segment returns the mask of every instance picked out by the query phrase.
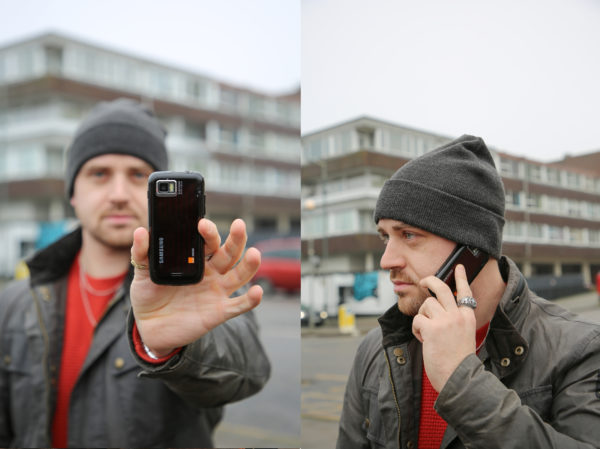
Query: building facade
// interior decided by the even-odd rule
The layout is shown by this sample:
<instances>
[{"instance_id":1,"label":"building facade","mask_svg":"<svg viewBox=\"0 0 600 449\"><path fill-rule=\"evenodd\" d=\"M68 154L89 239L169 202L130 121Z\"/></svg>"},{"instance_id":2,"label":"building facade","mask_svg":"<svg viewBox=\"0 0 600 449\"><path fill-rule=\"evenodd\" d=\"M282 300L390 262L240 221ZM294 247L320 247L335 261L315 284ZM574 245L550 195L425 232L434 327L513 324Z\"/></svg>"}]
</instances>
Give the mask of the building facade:
<instances>
[{"instance_id":1,"label":"building facade","mask_svg":"<svg viewBox=\"0 0 600 449\"><path fill-rule=\"evenodd\" d=\"M300 89L285 95L272 95L221 82L203 75L123 53L54 33L45 34L0 47L0 232L5 249L0 256L0 276L11 276L18 261L72 225L74 216L64 192L63 176L65 151L81 118L99 101L128 97L149 104L168 131L167 143L171 170L193 170L201 172L206 179L207 199L207 216L225 230L235 217L245 218L250 233L265 235L300 233Z\"/></svg>"},{"instance_id":2,"label":"building facade","mask_svg":"<svg viewBox=\"0 0 600 449\"><path fill-rule=\"evenodd\" d=\"M335 313L335 306L352 298L358 274L377 271L384 247L376 233L372 216L376 200L383 183L404 163L453 139L449 137L405 127L367 117L361 117L303 136L302 164L303 244L303 282L302 301ZM578 157L550 164L517 157L490 148L506 190L506 223L503 236L503 253L515 260L531 283L551 277L578 276L589 285L600 268L600 165L588 162L599 158L600 152L588 155L582 163ZM395 300L387 275L381 271L377 297L382 308Z\"/></svg>"}]
</instances>

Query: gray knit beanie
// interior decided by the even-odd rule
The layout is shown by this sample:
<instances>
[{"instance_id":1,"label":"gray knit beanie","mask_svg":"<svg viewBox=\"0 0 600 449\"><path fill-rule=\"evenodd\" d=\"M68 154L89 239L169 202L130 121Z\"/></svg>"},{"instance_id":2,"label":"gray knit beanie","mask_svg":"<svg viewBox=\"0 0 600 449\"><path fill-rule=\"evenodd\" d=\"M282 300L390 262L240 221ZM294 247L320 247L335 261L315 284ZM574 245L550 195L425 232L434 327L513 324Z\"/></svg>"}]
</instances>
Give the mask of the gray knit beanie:
<instances>
[{"instance_id":1,"label":"gray knit beanie","mask_svg":"<svg viewBox=\"0 0 600 449\"><path fill-rule=\"evenodd\" d=\"M452 241L482 249L498 260L501 254L505 199L503 185L489 150L481 138L468 135L464 135L459 138L419 157L414 159L403 166L385 183L379 195L374 214L375 223L384 218L394 219L422 229Z\"/></svg>"},{"instance_id":2,"label":"gray knit beanie","mask_svg":"<svg viewBox=\"0 0 600 449\"><path fill-rule=\"evenodd\" d=\"M166 170L168 165L168 158L165 143L166 131L148 107L129 99L122 98L109 102L102 102L95 106L79 126L72 142L66 153L66 162L65 185L68 197L72 197L75 178L83 164L88 160L94 157L105 154L121 154L135 156L145 161L157 170Z\"/></svg>"}]
</instances>

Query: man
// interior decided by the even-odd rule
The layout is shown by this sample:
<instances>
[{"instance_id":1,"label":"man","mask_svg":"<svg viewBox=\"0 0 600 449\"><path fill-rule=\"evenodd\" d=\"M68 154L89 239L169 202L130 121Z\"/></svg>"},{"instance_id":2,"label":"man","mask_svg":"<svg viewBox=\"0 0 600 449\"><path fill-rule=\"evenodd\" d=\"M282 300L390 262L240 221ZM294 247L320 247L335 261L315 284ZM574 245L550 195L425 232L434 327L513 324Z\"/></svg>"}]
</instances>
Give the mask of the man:
<instances>
[{"instance_id":1,"label":"man","mask_svg":"<svg viewBox=\"0 0 600 449\"><path fill-rule=\"evenodd\" d=\"M359 347L347 385L339 429L337 448L520 448L597 448L600 440L600 326L588 323L531 293L514 262L501 255L502 228L504 223L504 190L492 158L482 139L471 136L462 137L415 159L399 169L384 185L376 204L374 219L386 247L380 265L389 272L399 302L379 318L380 328L371 330ZM491 257L469 286L463 265L456 268L456 297L445 283L433 276L457 244L468 245L488 253Z\"/></svg>"},{"instance_id":2,"label":"man","mask_svg":"<svg viewBox=\"0 0 600 449\"><path fill-rule=\"evenodd\" d=\"M37 254L28 262L31 280L12 283L0 297L0 447L212 447L212 432L222 415L222 405L257 393L269 378L270 365L258 338L257 325L250 310L261 302L261 287L252 287L239 297L228 297L250 280L260 264L260 252L251 248L243 255L246 238L243 220L233 221L229 236L222 246L215 224L205 219L200 220L197 231L205 238L207 259L204 280L196 285L174 287L154 284L149 280L147 253L148 248L146 182L151 171L167 169L164 128L147 108L131 100L121 99L96 106L78 129L66 157L66 190L82 227Z\"/></svg>"}]
</instances>

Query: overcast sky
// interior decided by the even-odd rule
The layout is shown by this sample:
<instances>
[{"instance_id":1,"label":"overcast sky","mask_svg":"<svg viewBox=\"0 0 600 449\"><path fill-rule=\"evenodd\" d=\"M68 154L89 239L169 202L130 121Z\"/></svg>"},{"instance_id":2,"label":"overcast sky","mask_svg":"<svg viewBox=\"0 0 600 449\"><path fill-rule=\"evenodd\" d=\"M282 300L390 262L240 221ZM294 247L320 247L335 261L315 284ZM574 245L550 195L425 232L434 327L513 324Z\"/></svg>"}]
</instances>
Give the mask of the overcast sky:
<instances>
[{"instance_id":1,"label":"overcast sky","mask_svg":"<svg viewBox=\"0 0 600 449\"><path fill-rule=\"evenodd\" d=\"M300 0L225 0L221 1L209 0L106 0L92 1L70 0L2 0L0 19L0 46L16 40L50 30L59 31L86 41L197 72L245 87L264 90L270 93L288 92L297 88L300 82Z\"/></svg>"},{"instance_id":2,"label":"overcast sky","mask_svg":"<svg viewBox=\"0 0 600 449\"><path fill-rule=\"evenodd\" d=\"M471 0L369 0L302 0L302 130L304 134L365 114L397 123L452 137L467 133L481 136L490 145L509 153L542 161L561 159L565 153L578 154L600 150L600 0L513 0L493 1Z\"/></svg>"}]
</instances>

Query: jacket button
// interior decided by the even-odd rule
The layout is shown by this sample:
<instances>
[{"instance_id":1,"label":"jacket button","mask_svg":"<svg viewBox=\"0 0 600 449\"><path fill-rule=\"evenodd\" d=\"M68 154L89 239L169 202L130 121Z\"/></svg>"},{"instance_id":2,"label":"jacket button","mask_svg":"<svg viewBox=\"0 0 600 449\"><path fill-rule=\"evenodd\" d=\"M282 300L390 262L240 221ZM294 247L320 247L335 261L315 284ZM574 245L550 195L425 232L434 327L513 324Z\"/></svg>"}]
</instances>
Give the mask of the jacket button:
<instances>
[{"instance_id":1,"label":"jacket button","mask_svg":"<svg viewBox=\"0 0 600 449\"><path fill-rule=\"evenodd\" d=\"M4 356L3 360L5 364L6 365L10 365L12 360L10 355L5 355L7 356Z\"/></svg>"},{"instance_id":2,"label":"jacket button","mask_svg":"<svg viewBox=\"0 0 600 449\"><path fill-rule=\"evenodd\" d=\"M519 356L523 355L524 351L524 347L522 346L517 346L514 351L514 353L518 356Z\"/></svg>"},{"instance_id":3,"label":"jacket button","mask_svg":"<svg viewBox=\"0 0 600 449\"><path fill-rule=\"evenodd\" d=\"M365 425L368 429L370 425L370 420L369 418L365 418Z\"/></svg>"},{"instance_id":4,"label":"jacket button","mask_svg":"<svg viewBox=\"0 0 600 449\"><path fill-rule=\"evenodd\" d=\"M408 441L407 444L407 449L413 449L414 447L414 442L412 441Z\"/></svg>"},{"instance_id":5,"label":"jacket button","mask_svg":"<svg viewBox=\"0 0 600 449\"><path fill-rule=\"evenodd\" d=\"M393 352L395 356L397 356L398 357L403 355L404 353L403 349L399 348L395 348Z\"/></svg>"},{"instance_id":6,"label":"jacket button","mask_svg":"<svg viewBox=\"0 0 600 449\"><path fill-rule=\"evenodd\" d=\"M511 362L509 358L505 357L506 358L502 358L500 363L502 367L507 367L509 366Z\"/></svg>"},{"instance_id":7,"label":"jacket button","mask_svg":"<svg viewBox=\"0 0 600 449\"><path fill-rule=\"evenodd\" d=\"M398 358L396 359L398 364L403 365L406 363L406 359L402 356L398 356L400 357L396 357Z\"/></svg>"},{"instance_id":8,"label":"jacket button","mask_svg":"<svg viewBox=\"0 0 600 449\"><path fill-rule=\"evenodd\" d=\"M116 357L114 364L115 368L120 369L121 369L124 367L125 363L124 359L120 357L118 357L117 359Z\"/></svg>"}]
</instances>

